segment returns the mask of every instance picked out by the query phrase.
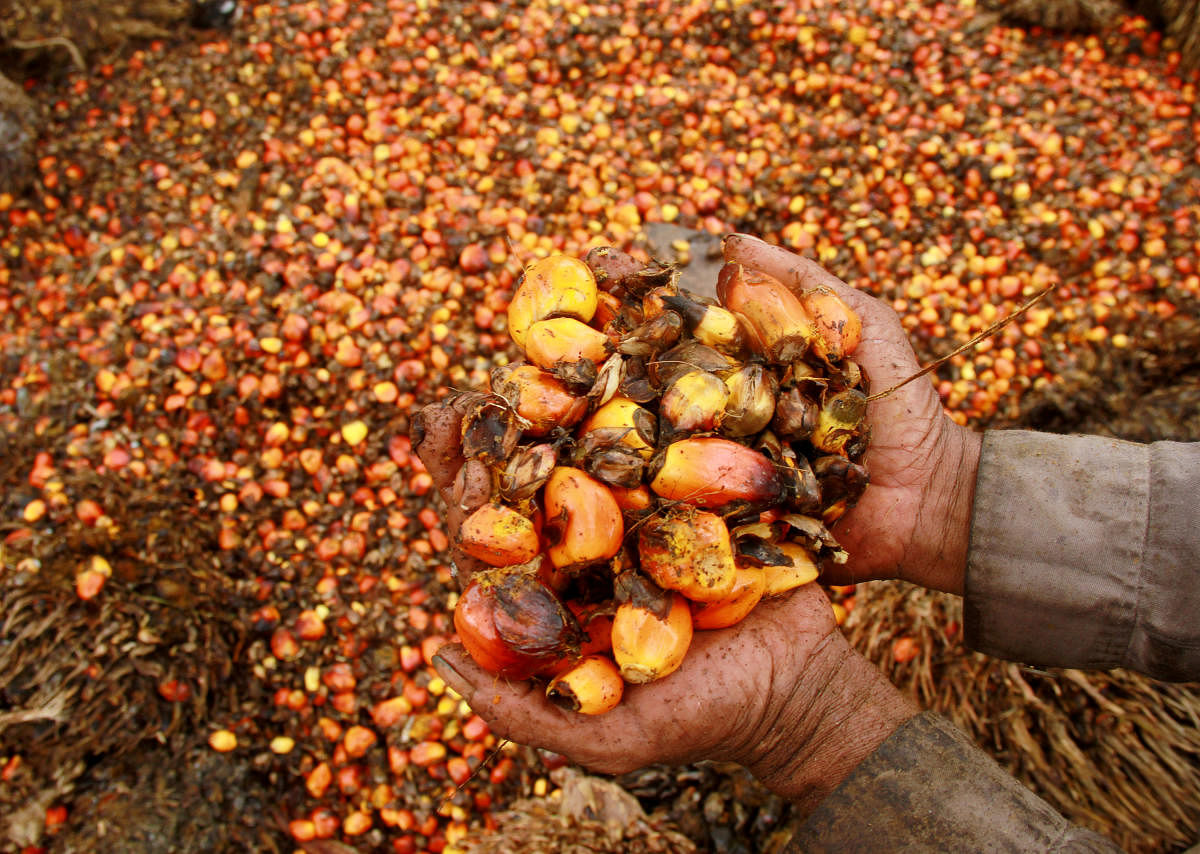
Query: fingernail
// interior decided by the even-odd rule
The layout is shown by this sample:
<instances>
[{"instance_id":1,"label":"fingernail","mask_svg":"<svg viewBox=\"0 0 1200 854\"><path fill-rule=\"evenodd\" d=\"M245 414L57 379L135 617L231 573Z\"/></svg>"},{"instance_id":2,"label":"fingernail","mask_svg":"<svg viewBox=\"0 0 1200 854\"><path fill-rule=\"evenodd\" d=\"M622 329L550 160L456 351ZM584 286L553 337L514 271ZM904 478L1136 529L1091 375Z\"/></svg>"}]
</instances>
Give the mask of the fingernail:
<instances>
[{"instance_id":1,"label":"fingernail","mask_svg":"<svg viewBox=\"0 0 1200 854\"><path fill-rule=\"evenodd\" d=\"M460 673L442 656L435 654L430 661L439 675L447 684L459 694L464 696L471 686L468 680Z\"/></svg>"},{"instance_id":2,"label":"fingernail","mask_svg":"<svg viewBox=\"0 0 1200 854\"><path fill-rule=\"evenodd\" d=\"M411 445L413 449L417 449L423 443L426 433L426 428L424 410L420 410L413 416L409 430Z\"/></svg>"}]
</instances>

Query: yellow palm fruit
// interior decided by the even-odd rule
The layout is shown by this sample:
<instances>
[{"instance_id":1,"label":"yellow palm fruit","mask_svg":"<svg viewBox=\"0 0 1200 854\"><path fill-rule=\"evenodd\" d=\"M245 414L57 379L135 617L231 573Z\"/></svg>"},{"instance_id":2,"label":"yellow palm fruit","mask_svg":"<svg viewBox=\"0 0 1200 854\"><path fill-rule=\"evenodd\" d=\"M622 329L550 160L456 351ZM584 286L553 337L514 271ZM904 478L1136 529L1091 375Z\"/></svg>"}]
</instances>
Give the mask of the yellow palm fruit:
<instances>
[{"instance_id":1,"label":"yellow palm fruit","mask_svg":"<svg viewBox=\"0 0 1200 854\"><path fill-rule=\"evenodd\" d=\"M570 711L591 715L606 713L618 705L623 695L624 681L616 664L604 655L591 655L583 658L568 669L555 677L549 684L546 691L547 698L557 705Z\"/></svg>"},{"instance_id":2,"label":"yellow palm fruit","mask_svg":"<svg viewBox=\"0 0 1200 854\"><path fill-rule=\"evenodd\" d=\"M581 437L594 430L606 428L621 428L626 430L622 439L623 443L647 458L651 455L656 441L657 427L653 414L630 399L618 395L596 410L581 426L575 433Z\"/></svg>"},{"instance_id":3,"label":"yellow palm fruit","mask_svg":"<svg viewBox=\"0 0 1200 854\"><path fill-rule=\"evenodd\" d=\"M545 525L544 532L549 543L546 553L554 567L561 569L580 567L613 557L620 549L624 532L624 523L620 508L608 488L582 470L560 465L552 471L544 489Z\"/></svg>"},{"instance_id":4,"label":"yellow palm fruit","mask_svg":"<svg viewBox=\"0 0 1200 854\"><path fill-rule=\"evenodd\" d=\"M762 569L757 567L737 567L734 585L730 593L726 598L714 602L698 603L693 604L693 623L695 628L704 630L725 628L736 624L746 617L760 601L766 589L766 577Z\"/></svg>"},{"instance_id":5,"label":"yellow palm fruit","mask_svg":"<svg viewBox=\"0 0 1200 854\"><path fill-rule=\"evenodd\" d=\"M693 636L693 626L688 600L680 594L667 591L665 608L658 608L639 603L636 597L620 604L614 617L612 636L614 658L625 681L634 684L642 684L662 678L675 671L683 662Z\"/></svg>"},{"instance_id":6,"label":"yellow palm fruit","mask_svg":"<svg viewBox=\"0 0 1200 854\"><path fill-rule=\"evenodd\" d=\"M561 364L571 364L585 359L599 365L607 356L608 339L603 333L574 318L560 317L537 321L531 325L526 336L525 353L530 362L549 372Z\"/></svg>"},{"instance_id":7,"label":"yellow palm fruit","mask_svg":"<svg viewBox=\"0 0 1200 854\"><path fill-rule=\"evenodd\" d=\"M646 519L638 530L638 555L642 571L663 588L675 590L694 601L711 602L727 598L734 588L736 569L731 538L724 520L712 512L689 510Z\"/></svg>"},{"instance_id":8,"label":"yellow palm fruit","mask_svg":"<svg viewBox=\"0 0 1200 854\"><path fill-rule=\"evenodd\" d=\"M740 354L746 347L746 338L741 322L734 313L719 305L710 305L680 294L664 297L663 302L682 316L686 325L691 331L696 340L719 351L733 355Z\"/></svg>"},{"instance_id":9,"label":"yellow palm fruit","mask_svg":"<svg viewBox=\"0 0 1200 854\"><path fill-rule=\"evenodd\" d=\"M524 350L528 329L537 321L555 317L571 317L586 323L591 320L597 308L598 291L595 279L587 264L576 258L563 254L555 254L534 262L528 266L516 288L508 309L508 331L515 343Z\"/></svg>"},{"instance_id":10,"label":"yellow palm fruit","mask_svg":"<svg viewBox=\"0 0 1200 854\"><path fill-rule=\"evenodd\" d=\"M775 596L816 580L819 572L810 552L800 544L789 542L782 542L775 545L788 559L788 563L763 566L762 570L765 582L764 596Z\"/></svg>"},{"instance_id":11,"label":"yellow palm fruit","mask_svg":"<svg viewBox=\"0 0 1200 854\"><path fill-rule=\"evenodd\" d=\"M459 546L465 553L494 567L503 567L526 563L534 558L540 551L540 540L533 521L512 508L498 503L488 503L479 507L462 522L459 534Z\"/></svg>"},{"instance_id":12,"label":"yellow palm fruit","mask_svg":"<svg viewBox=\"0 0 1200 854\"><path fill-rule=\"evenodd\" d=\"M678 432L709 432L717 429L722 421L730 392L725 383L718 377L705 371L689 371L677 377L663 393L659 402L659 414Z\"/></svg>"},{"instance_id":13,"label":"yellow palm fruit","mask_svg":"<svg viewBox=\"0 0 1200 854\"><path fill-rule=\"evenodd\" d=\"M819 412L817 423L810 440L814 446L829 453L844 453L846 442L861 431L866 412L867 404L866 396L857 389L848 389L831 396L824 401Z\"/></svg>"}]
</instances>

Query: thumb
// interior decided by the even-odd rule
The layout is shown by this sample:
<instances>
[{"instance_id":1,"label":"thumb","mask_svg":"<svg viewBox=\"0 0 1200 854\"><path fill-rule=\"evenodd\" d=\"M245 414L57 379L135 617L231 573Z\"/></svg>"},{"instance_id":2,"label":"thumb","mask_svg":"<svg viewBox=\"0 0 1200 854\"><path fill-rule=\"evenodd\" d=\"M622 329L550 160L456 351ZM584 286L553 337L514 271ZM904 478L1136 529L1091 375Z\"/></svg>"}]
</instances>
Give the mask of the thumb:
<instances>
[{"instance_id":1,"label":"thumb","mask_svg":"<svg viewBox=\"0 0 1200 854\"><path fill-rule=\"evenodd\" d=\"M880 391L900 382L919 370L919 365L898 315L888 306L879 300L846 284L813 261L749 235L731 234L724 239L724 255L727 261L737 263L774 277L794 290L806 290L818 287L828 288L847 303L858 315L863 324L862 339L852 357L866 369L872 392Z\"/></svg>"}]
</instances>

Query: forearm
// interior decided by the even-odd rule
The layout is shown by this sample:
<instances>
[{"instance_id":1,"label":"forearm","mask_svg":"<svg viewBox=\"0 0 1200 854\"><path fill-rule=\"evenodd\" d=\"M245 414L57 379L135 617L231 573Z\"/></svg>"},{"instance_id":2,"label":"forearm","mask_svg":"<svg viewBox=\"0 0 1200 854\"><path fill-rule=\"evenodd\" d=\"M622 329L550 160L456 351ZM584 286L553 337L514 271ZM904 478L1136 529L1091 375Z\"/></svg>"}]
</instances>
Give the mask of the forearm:
<instances>
[{"instance_id":1,"label":"forearm","mask_svg":"<svg viewBox=\"0 0 1200 854\"><path fill-rule=\"evenodd\" d=\"M1107 839L1074 826L985 755L949 722L929 712L907 720L816 809L792 839L787 852L857 851L862 852L1021 851L1120 851Z\"/></svg>"},{"instance_id":2,"label":"forearm","mask_svg":"<svg viewBox=\"0 0 1200 854\"><path fill-rule=\"evenodd\" d=\"M772 727L760 738L753 757L745 763L754 775L774 792L796 804L803 811L811 811L903 724L920 712L917 706L895 688L878 669L851 648L840 632L835 632L814 655L803 681L783 701Z\"/></svg>"},{"instance_id":3,"label":"forearm","mask_svg":"<svg viewBox=\"0 0 1200 854\"><path fill-rule=\"evenodd\" d=\"M1200 445L1165 443L1143 445L1098 437L1060 436L1024 431L987 432L978 475L964 603L966 638L972 648L1000 657L1037 665L1088 668L1132 667L1159 679L1200 679L1200 625L1193 616L1200 611L1200 511L1195 492L1200 483Z\"/></svg>"}]
</instances>

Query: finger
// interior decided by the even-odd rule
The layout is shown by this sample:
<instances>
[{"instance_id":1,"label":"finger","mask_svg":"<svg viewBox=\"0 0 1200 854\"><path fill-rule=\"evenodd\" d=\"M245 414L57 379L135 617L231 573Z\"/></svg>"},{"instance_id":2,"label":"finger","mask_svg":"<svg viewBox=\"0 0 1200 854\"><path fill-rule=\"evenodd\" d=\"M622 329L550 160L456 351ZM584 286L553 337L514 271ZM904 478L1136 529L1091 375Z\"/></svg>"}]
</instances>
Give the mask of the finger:
<instances>
[{"instance_id":1,"label":"finger","mask_svg":"<svg viewBox=\"0 0 1200 854\"><path fill-rule=\"evenodd\" d=\"M486 465L480 460L472 459L466 461L457 472L450 490L450 505L468 515L491 499L493 486L491 473Z\"/></svg>"},{"instance_id":2,"label":"finger","mask_svg":"<svg viewBox=\"0 0 1200 854\"><path fill-rule=\"evenodd\" d=\"M845 301L859 316L863 323L863 336L853 358L866 368L872 391L878 391L900 382L919 370L919 365L898 316L890 307L869 295L849 286L811 260L749 235L733 234L726 237L724 243L725 258L772 276L793 288L804 289L827 287Z\"/></svg>"},{"instance_id":3,"label":"finger","mask_svg":"<svg viewBox=\"0 0 1200 854\"><path fill-rule=\"evenodd\" d=\"M464 463L461 451L461 432L462 414L450 403L429 404L415 415L410 430L414 447L433 480L436 487L445 494L452 486L455 476Z\"/></svg>"},{"instance_id":4,"label":"finger","mask_svg":"<svg viewBox=\"0 0 1200 854\"><path fill-rule=\"evenodd\" d=\"M483 670L473 661L460 644L448 644L439 649L433 660L434 667L445 682L465 700L475 713L484 719L495 734L520 744L542 748L569 756L575 761L596 771L607 773L618 773L638 767L643 762L637 758L639 732L635 727L621 726L619 709L602 716L593 717L570 712L556 707L546 699L543 686L533 681L514 682Z\"/></svg>"}]
</instances>

